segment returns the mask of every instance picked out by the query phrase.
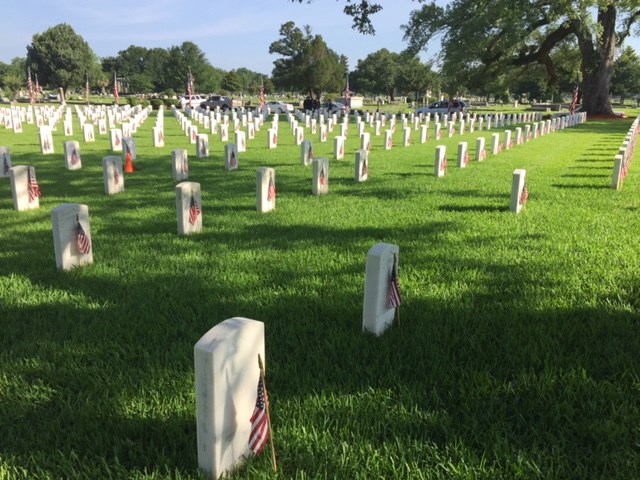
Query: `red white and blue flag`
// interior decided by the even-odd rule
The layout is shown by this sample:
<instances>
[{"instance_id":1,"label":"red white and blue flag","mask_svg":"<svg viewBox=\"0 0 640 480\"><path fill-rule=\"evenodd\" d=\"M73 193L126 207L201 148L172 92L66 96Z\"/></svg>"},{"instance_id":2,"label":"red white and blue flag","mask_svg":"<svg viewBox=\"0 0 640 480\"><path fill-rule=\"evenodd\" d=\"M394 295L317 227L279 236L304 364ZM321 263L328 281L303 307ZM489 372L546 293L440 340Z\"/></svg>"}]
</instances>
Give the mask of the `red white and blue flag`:
<instances>
[{"instance_id":1,"label":"red white and blue flag","mask_svg":"<svg viewBox=\"0 0 640 480\"><path fill-rule=\"evenodd\" d=\"M573 93L572 101L569 109L571 114L572 116L575 112L578 103L579 93L579 84L577 80L576 82Z\"/></svg>"},{"instance_id":2,"label":"red white and blue flag","mask_svg":"<svg viewBox=\"0 0 640 480\"><path fill-rule=\"evenodd\" d=\"M267 195L267 201L271 201L275 200L276 196L276 191L274 182L273 177L273 176L271 173L269 180Z\"/></svg>"},{"instance_id":3,"label":"red white and blue flag","mask_svg":"<svg viewBox=\"0 0 640 480\"><path fill-rule=\"evenodd\" d=\"M199 206L195 200L193 193L191 196L189 214L189 222L191 225L195 225L196 221L201 212Z\"/></svg>"},{"instance_id":4,"label":"red white and blue flag","mask_svg":"<svg viewBox=\"0 0 640 480\"><path fill-rule=\"evenodd\" d=\"M395 308L400 306L402 302L399 290L397 272L397 258L394 253L394 258L390 280L389 289L389 295L387 304L388 308Z\"/></svg>"},{"instance_id":5,"label":"red white and blue flag","mask_svg":"<svg viewBox=\"0 0 640 480\"><path fill-rule=\"evenodd\" d=\"M35 177L35 172L32 172L32 167L28 167L28 188L29 202L33 202L37 198L41 196L41 192L39 186Z\"/></svg>"},{"instance_id":6,"label":"red white and blue flag","mask_svg":"<svg viewBox=\"0 0 640 480\"><path fill-rule=\"evenodd\" d=\"M189 67L189 72L187 78L187 83L186 88L187 90L188 104L191 109L192 105L193 85L193 77L191 71Z\"/></svg>"},{"instance_id":7,"label":"red white and blue flag","mask_svg":"<svg viewBox=\"0 0 640 480\"><path fill-rule=\"evenodd\" d=\"M83 254L88 254L91 249L91 242L89 236L85 232L78 219L77 223L77 227L76 236L78 251Z\"/></svg>"},{"instance_id":8,"label":"red white and blue flag","mask_svg":"<svg viewBox=\"0 0 640 480\"><path fill-rule=\"evenodd\" d=\"M116 106L119 102L119 92L117 82L117 78L115 72L114 75L114 85L113 90Z\"/></svg>"},{"instance_id":9,"label":"red white and blue flag","mask_svg":"<svg viewBox=\"0 0 640 480\"><path fill-rule=\"evenodd\" d=\"M266 408L265 391L263 379L261 374L258 384L256 403L253 413L250 419L251 423L251 431L249 441L249 448L253 451L255 455L260 455L267 443L269 436L267 410Z\"/></svg>"},{"instance_id":10,"label":"red white and blue flag","mask_svg":"<svg viewBox=\"0 0 640 480\"><path fill-rule=\"evenodd\" d=\"M29 103L32 104L35 102L34 91L33 83L32 81L30 68L29 66L28 73L28 87L29 99Z\"/></svg>"},{"instance_id":11,"label":"red white and blue flag","mask_svg":"<svg viewBox=\"0 0 640 480\"><path fill-rule=\"evenodd\" d=\"M525 205L529 195L528 193L528 189L526 183L525 183L522 190L519 200L520 205Z\"/></svg>"},{"instance_id":12,"label":"red white and blue flag","mask_svg":"<svg viewBox=\"0 0 640 480\"><path fill-rule=\"evenodd\" d=\"M259 94L259 98L260 108L261 110L264 109L265 103L265 97L264 84L262 80L261 83Z\"/></svg>"}]
</instances>

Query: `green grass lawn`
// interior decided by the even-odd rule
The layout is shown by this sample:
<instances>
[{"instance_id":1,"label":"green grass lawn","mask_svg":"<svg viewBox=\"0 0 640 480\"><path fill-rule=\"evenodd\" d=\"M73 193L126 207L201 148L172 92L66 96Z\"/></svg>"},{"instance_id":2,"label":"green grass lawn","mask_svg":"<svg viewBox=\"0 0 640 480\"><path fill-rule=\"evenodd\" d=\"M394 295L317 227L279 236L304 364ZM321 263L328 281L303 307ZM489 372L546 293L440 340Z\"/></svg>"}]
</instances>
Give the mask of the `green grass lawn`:
<instances>
[{"instance_id":1,"label":"green grass lawn","mask_svg":"<svg viewBox=\"0 0 640 480\"><path fill-rule=\"evenodd\" d=\"M169 112L165 118L166 148L151 147L152 117L135 134L138 150L135 174L126 176L125 194L104 196L101 159L110 153L107 135L84 145L76 118L74 139L81 141L82 171L66 171L63 163L61 126L54 136L56 155L40 155L34 126L17 136L0 127L0 145L10 146L13 163L34 165L42 193L39 210L15 212L7 178L0 183L0 478L198 478L192 346L211 326L236 315L265 322L267 380L280 478L375 479L517 479L640 479L640 225L640 183L633 166L621 192L610 190L613 160L632 121L592 122L543 137L462 170L454 167L458 136L437 143L446 145L449 168L445 178L434 178L435 140L401 147L401 129L397 129L392 151L383 151L383 137L373 137L368 183L355 184L353 159L360 142L352 125L343 162L331 160L328 196L311 196L311 168L301 166L300 153L285 121L280 121L279 148L268 151L265 127L240 155L238 172L224 170L221 140L210 135L211 159L199 159ZM366 252L379 241L400 245L401 322L379 338L361 333ZM56 271L50 217L52 208L66 202L88 204L95 264L68 272ZM203 234L178 238L170 151L186 147L190 157L190 179L202 185ZM258 215L255 198L256 169L267 166L276 168L277 210ZM526 168L529 200L521 215L509 213L512 171ZM238 471L234 478L274 478L267 452ZM310 132L316 156L332 156L333 141L320 144ZM475 138L493 131L464 135L474 159Z\"/></svg>"}]
</instances>

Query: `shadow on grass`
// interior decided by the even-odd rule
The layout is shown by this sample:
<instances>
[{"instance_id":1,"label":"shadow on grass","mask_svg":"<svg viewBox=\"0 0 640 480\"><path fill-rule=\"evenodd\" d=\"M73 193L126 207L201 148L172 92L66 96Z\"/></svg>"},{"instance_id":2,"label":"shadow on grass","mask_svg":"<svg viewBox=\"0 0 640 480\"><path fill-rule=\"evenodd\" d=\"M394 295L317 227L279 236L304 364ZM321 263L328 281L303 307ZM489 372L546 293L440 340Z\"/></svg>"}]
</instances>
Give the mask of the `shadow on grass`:
<instances>
[{"instance_id":1,"label":"shadow on grass","mask_svg":"<svg viewBox=\"0 0 640 480\"><path fill-rule=\"evenodd\" d=\"M481 213L498 212L509 212L509 206L479 205L471 205L467 206L453 205L442 205L438 207L441 211L465 213L466 212L477 212Z\"/></svg>"},{"instance_id":2,"label":"shadow on grass","mask_svg":"<svg viewBox=\"0 0 640 480\"><path fill-rule=\"evenodd\" d=\"M610 185L604 184L552 184L551 186L555 188L564 189L610 189Z\"/></svg>"}]
</instances>

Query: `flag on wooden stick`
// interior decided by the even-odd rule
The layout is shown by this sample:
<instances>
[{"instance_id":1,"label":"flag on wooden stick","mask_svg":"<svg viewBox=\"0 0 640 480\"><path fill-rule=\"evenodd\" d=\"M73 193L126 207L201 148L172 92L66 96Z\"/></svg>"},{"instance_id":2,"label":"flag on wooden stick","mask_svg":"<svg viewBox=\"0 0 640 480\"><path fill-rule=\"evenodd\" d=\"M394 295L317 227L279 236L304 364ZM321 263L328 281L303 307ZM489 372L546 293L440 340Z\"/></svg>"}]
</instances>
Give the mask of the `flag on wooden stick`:
<instances>
[{"instance_id":1,"label":"flag on wooden stick","mask_svg":"<svg viewBox=\"0 0 640 480\"><path fill-rule=\"evenodd\" d=\"M29 202L33 202L37 198L41 196L41 192L38 184L35 177L35 172L32 172L33 168L28 166L28 190Z\"/></svg>"},{"instance_id":2,"label":"flag on wooden stick","mask_svg":"<svg viewBox=\"0 0 640 480\"><path fill-rule=\"evenodd\" d=\"M273 174L270 174L270 175L267 194L267 201L271 201L275 200L276 196L276 193L275 186L273 178Z\"/></svg>"},{"instance_id":3,"label":"flag on wooden stick","mask_svg":"<svg viewBox=\"0 0 640 480\"><path fill-rule=\"evenodd\" d=\"M78 251L83 254L88 254L91 249L91 242L89 236L85 232L79 221L78 217L77 219L76 237L77 243Z\"/></svg>"},{"instance_id":4,"label":"flag on wooden stick","mask_svg":"<svg viewBox=\"0 0 640 480\"><path fill-rule=\"evenodd\" d=\"M201 213L200 208L195 199L192 192L191 196L189 214L189 222L192 226L196 223L198 216Z\"/></svg>"},{"instance_id":5,"label":"flag on wooden stick","mask_svg":"<svg viewBox=\"0 0 640 480\"><path fill-rule=\"evenodd\" d=\"M250 419L251 425L251 430L248 445L255 455L260 455L266 445L268 440L271 439L271 449L274 472L277 472L277 464L273 439L273 434L270 417L269 406L269 398L264 379L265 375L262 360L258 353L258 362L260 373L260 377L258 382L256 403Z\"/></svg>"},{"instance_id":6,"label":"flag on wooden stick","mask_svg":"<svg viewBox=\"0 0 640 480\"><path fill-rule=\"evenodd\" d=\"M395 253L394 257L391 275L390 279L388 303L387 304L388 308L395 308L400 306L402 302L399 290L397 272L397 258Z\"/></svg>"}]
</instances>

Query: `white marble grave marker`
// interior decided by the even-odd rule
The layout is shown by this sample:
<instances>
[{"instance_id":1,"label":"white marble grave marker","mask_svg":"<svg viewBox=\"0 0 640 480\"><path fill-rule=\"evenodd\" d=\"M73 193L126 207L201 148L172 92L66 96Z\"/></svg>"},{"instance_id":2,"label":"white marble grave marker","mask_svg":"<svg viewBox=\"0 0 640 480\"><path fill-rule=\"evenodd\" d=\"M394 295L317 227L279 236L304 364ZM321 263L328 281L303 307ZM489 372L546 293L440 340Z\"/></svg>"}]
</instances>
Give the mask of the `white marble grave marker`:
<instances>
[{"instance_id":1,"label":"white marble grave marker","mask_svg":"<svg viewBox=\"0 0 640 480\"><path fill-rule=\"evenodd\" d=\"M313 170L312 191L312 195L317 196L327 194L329 190L329 163L327 158L317 158L313 160Z\"/></svg>"},{"instance_id":2,"label":"white marble grave marker","mask_svg":"<svg viewBox=\"0 0 640 480\"><path fill-rule=\"evenodd\" d=\"M469 161L469 157L467 141L458 143L457 158L457 166L460 168L464 168L468 165Z\"/></svg>"},{"instance_id":3,"label":"white marble grave marker","mask_svg":"<svg viewBox=\"0 0 640 480\"><path fill-rule=\"evenodd\" d=\"M345 150L345 137L343 136L336 136L334 139L334 157L336 160L340 160L344 158Z\"/></svg>"},{"instance_id":4,"label":"white marble grave marker","mask_svg":"<svg viewBox=\"0 0 640 480\"><path fill-rule=\"evenodd\" d=\"M267 213L274 209L276 205L276 195L275 172L273 168L264 167L257 170L257 182L256 189L257 211L260 213Z\"/></svg>"},{"instance_id":5,"label":"white marble grave marker","mask_svg":"<svg viewBox=\"0 0 640 480\"><path fill-rule=\"evenodd\" d=\"M39 138L41 150L41 154L54 154L54 147L51 127L47 126L43 126L39 128Z\"/></svg>"},{"instance_id":6,"label":"white marble grave marker","mask_svg":"<svg viewBox=\"0 0 640 480\"><path fill-rule=\"evenodd\" d=\"M403 128L403 145L404 147L408 147L411 143L411 129L410 127L407 127Z\"/></svg>"},{"instance_id":7,"label":"white marble grave marker","mask_svg":"<svg viewBox=\"0 0 640 480\"><path fill-rule=\"evenodd\" d=\"M196 148L197 158L209 158L209 145L208 134L198 134L197 137Z\"/></svg>"},{"instance_id":8,"label":"white marble grave marker","mask_svg":"<svg viewBox=\"0 0 640 480\"><path fill-rule=\"evenodd\" d=\"M229 128L228 124L221 124L219 125L220 137L220 141L223 142L227 142L229 139Z\"/></svg>"},{"instance_id":9,"label":"white marble grave marker","mask_svg":"<svg viewBox=\"0 0 640 480\"><path fill-rule=\"evenodd\" d=\"M186 181L177 184L175 188L176 196L177 222L178 228L178 235L183 236L194 234L202 231L202 205L200 184L196 182L190 182Z\"/></svg>"},{"instance_id":10,"label":"white marble grave marker","mask_svg":"<svg viewBox=\"0 0 640 480\"><path fill-rule=\"evenodd\" d=\"M112 152L119 152L123 150L122 141L122 131L119 129L110 129L110 147Z\"/></svg>"},{"instance_id":11,"label":"white marble grave marker","mask_svg":"<svg viewBox=\"0 0 640 480\"><path fill-rule=\"evenodd\" d=\"M385 138L384 149L387 150L391 150L393 145L392 134L393 136L393 131L389 129L388 129L386 130L385 131Z\"/></svg>"},{"instance_id":12,"label":"white marble grave marker","mask_svg":"<svg viewBox=\"0 0 640 480\"><path fill-rule=\"evenodd\" d=\"M172 151L172 167L173 179L176 181L183 181L188 179L189 173L188 157L187 150L183 149L176 149Z\"/></svg>"},{"instance_id":13,"label":"white marble grave marker","mask_svg":"<svg viewBox=\"0 0 640 480\"><path fill-rule=\"evenodd\" d=\"M155 127L154 129L153 127L153 146L159 148L164 147L164 137L163 128L159 127Z\"/></svg>"},{"instance_id":14,"label":"white marble grave marker","mask_svg":"<svg viewBox=\"0 0 640 480\"><path fill-rule=\"evenodd\" d=\"M268 130L268 149L273 149L277 147L278 139L277 133L277 129L272 128Z\"/></svg>"},{"instance_id":15,"label":"white marble grave marker","mask_svg":"<svg viewBox=\"0 0 640 480\"><path fill-rule=\"evenodd\" d=\"M368 180L368 172L369 166L368 157L368 153L365 149L361 149L356 151L355 158L355 181L359 183L363 182Z\"/></svg>"},{"instance_id":16,"label":"white marble grave marker","mask_svg":"<svg viewBox=\"0 0 640 480\"><path fill-rule=\"evenodd\" d=\"M442 145L436 146L435 155L435 177L444 177L446 173L447 166L446 151L446 146Z\"/></svg>"},{"instance_id":17,"label":"white marble grave marker","mask_svg":"<svg viewBox=\"0 0 640 480\"><path fill-rule=\"evenodd\" d=\"M75 267L93 263L93 252L88 210L87 205L79 204L63 204L53 209L51 214L55 256L57 269L69 270Z\"/></svg>"},{"instance_id":18,"label":"white marble grave marker","mask_svg":"<svg viewBox=\"0 0 640 480\"><path fill-rule=\"evenodd\" d=\"M526 203L529 195L526 183L526 170L522 169L516 169L513 173L510 208L511 212L519 213Z\"/></svg>"},{"instance_id":19,"label":"white marble grave marker","mask_svg":"<svg viewBox=\"0 0 640 480\"><path fill-rule=\"evenodd\" d=\"M103 175L105 194L111 195L124 192L124 179L122 158L118 156L107 156L102 159Z\"/></svg>"},{"instance_id":20,"label":"white marble grave marker","mask_svg":"<svg viewBox=\"0 0 640 480\"><path fill-rule=\"evenodd\" d=\"M206 478L217 479L227 472L231 472L250 452L248 443L251 433L251 424L250 419L256 403L257 389L260 373L258 365L258 355L265 360L265 346L264 323L239 316L222 321L201 337L194 347L194 355L198 464Z\"/></svg>"},{"instance_id":21,"label":"white marble grave marker","mask_svg":"<svg viewBox=\"0 0 640 480\"><path fill-rule=\"evenodd\" d=\"M39 208L39 198L41 195L40 189L35 174L35 168L31 166L17 165L9 169L9 173L14 207L15 211L21 211Z\"/></svg>"},{"instance_id":22,"label":"white marble grave marker","mask_svg":"<svg viewBox=\"0 0 640 480\"><path fill-rule=\"evenodd\" d=\"M307 140L304 140L301 145L301 159L302 165L307 166L312 165L314 157L312 142Z\"/></svg>"},{"instance_id":23,"label":"white marble grave marker","mask_svg":"<svg viewBox=\"0 0 640 480\"><path fill-rule=\"evenodd\" d=\"M476 161L484 161L486 158L486 156L485 137L478 137L476 141L476 155L475 157Z\"/></svg>"},{"instance_id":24,"label":"white marble grave marker","mask_svg":"<svg viewBox=\"0 0 640 480\"><path fill-rule=\"evenodd\" d=\"M371 151L371 144L370 133L366 132L364 132L360 135L361 143L361 149L362 149L368 152Z\"/></svg>"},{"instance_id":25,"label":"white marble grave marker","mask_svg":"<svg viewBox=\"0 0 640 480\"><path fill-rule=\"evenodd\" d=\"M246 152L247 147L246 140L246 132L240 130L235 133L235 144L237 147L237 151L238 153L242 153Z\"/></svg>"},{"instance_id":26,"label":"white marble grave marker","mask_svg":"<svg viewBox=\"0 0 640 480\"><path fill-rule=\"evenodd\" d=\"M225 167L227 171L238 170L238 150L237 145L233 144L225 144L224 149L225 163Z\"/></svg>"},{"instance_id":27,"label":"white marble grave marker","mask_svg":"<svg viewBox=\"0 0 640 480\"><path fill-rule=\"evenodd\" d=\"M399 259L399 247L392 244L380 243L368 250L365 272L365 287L363 311L363 331L370 332L377 336L381 335L393 322L396 308L401 303L397 283L397 270Z\"/></svg>"},{"instance_id":28,"label":"white marble grave marker","mask_svg":"<svg viewBox=\"0 0 640 480\"><path fill-rule=\"evenodd\" d=\"M323 124L321 124L319 130L319 141L322 143L327 141L328 137L327 129L327 125Z\"/></svg>"},{"instance_id":29,"label":"white marble grave marker","mask_svg":"<svg viewBox=\"0 0 640 480\"><path fill-rule=\"evenodd\" d=\"M492 138L491 149L492 155L496 155L501 152L501 150L500 137L498 133L494 133L493 135L492 133Z\"/></svg>"},{"instance_id":30,"label":"white marble grave marker","mask_svg":"<svg viewBox=\"0 0 640 480\"><path fill-rule=\"evenodd\" d=\"M65 165L68 170L76 170L82 167L80 154L79 143L76 141L65 141L64 145Z\"/></svg>"}]
</instances>

